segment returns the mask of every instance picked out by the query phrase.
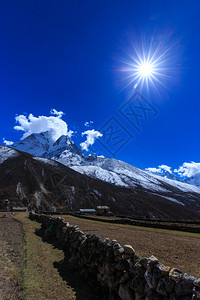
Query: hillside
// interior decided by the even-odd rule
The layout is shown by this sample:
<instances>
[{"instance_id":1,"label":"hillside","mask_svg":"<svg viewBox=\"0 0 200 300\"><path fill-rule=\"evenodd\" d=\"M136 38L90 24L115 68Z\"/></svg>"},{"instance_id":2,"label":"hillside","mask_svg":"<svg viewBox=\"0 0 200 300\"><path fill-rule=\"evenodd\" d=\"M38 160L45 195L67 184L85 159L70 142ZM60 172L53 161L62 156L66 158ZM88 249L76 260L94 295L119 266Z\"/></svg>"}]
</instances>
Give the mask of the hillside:
<instances>
[{"instance_id":1,"label":"hillside","mask_svg":"<svg viewBox=\"0 0 200 300\"><path fill-rule=\"evenodd\" d=\"M26 206L30 209L48 210L53 211L75 211L81 208L93 208L99 205L108 205L115 214L123 214L137 216L149 216L161 218L186 219L199 219L200 215L199 209L200 205L200 193L197 187L192 190L193 186L185 184L185 186L191 187L191 190L182 190L164 181L157 179L161 188L157 191L153 191L150 186L148 189L142 186L139 181L137 185L133 188L121 187L78 173L70 168L52 160L35 157L29 154L0 145L0 157L5 157L1 159L0 168L0 209L5 209L9 206Z\"/></svg>"}]
</instances>

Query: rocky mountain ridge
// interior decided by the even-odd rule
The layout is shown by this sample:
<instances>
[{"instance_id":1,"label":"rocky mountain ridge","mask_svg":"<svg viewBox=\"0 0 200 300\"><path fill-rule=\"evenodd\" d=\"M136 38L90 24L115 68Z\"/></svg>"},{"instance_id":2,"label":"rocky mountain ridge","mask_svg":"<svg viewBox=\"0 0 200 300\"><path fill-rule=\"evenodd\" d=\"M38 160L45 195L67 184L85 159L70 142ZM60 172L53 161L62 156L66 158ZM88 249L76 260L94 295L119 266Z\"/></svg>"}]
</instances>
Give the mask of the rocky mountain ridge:
<instances>
[{"instance_id":1,"label":"rocky mountain ridge","mask_svg":"<svg viewBox=\"0 0 200 300\"><path fill-rule=\"evenodd\" d=\"M153 190L151 185L146 185L144 181L149 181L152 176L145 172L149 177L143 178L143 182L135 179L134 188L119 186L96 179L80 173L58 162L46 158L36 157L21 151L12 149L5 146L0 146L0 209L4 210L8 208L8 202L10 206L25 206L29 209L56 211L76 211L81 208L93 208L99 205L108 205L115 214L121 214L141 217L150 216L154 218L191 219L200 219L200 188L181 183L184 187L188 187L188 190L183 190L182 187L171 185L172 180L167 181L161 181L162 177L156 178L156 183L154 182L153 187L158 186L160 190ZM142 176L139 171L138 176Z\"/></svg>"},{"instance_id":2,"label":"rocky mountain ridge","mask_svg":"<svg viewBox=\"0 0 200 300\"><path fill-rule=\"evenodd\" d=\"M154 186L152 190L156 190L155 183L158 178L162 177L165 182L169 179L176 181L176 182L170 184L181 187L184 191L184 183L200 186L200 173L182 181L175 174L165 171L162 175L161 173L153 174L135 167L127 163L111 158L107 158L95 156L85 156L82 152L76 145L70 137L62 135L57 141L53 141L49 132L43 132L45 133L33 134L21 141L12 145L13 148L32 154L32 155L55 160L83 174L117 185L134 188L136 180L141 180L145 185L143 178L147 178L151 179L149 184ZM189 190L193 189L191 186Z\"/></svg>"}]
</instances>

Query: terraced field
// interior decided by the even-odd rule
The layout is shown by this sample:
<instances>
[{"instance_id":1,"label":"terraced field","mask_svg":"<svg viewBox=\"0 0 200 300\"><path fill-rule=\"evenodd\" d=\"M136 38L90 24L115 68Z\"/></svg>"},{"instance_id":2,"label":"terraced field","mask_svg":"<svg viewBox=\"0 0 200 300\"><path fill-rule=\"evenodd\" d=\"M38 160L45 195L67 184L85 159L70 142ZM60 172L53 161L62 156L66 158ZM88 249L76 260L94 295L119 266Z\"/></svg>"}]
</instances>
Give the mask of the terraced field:
<instances>
[{"instance_id":1,"label":"terraced field","mask_svg":"<svg viewBox=\"0 0 200 300\"><path fill-rule=\"evenodd\" d=\"M200 233L193 233L170 230L166 230L153 228L141 227L129 225L114 224L77 218L77 217L63 215L62 217L71 224L76 224L86 233L97 234L103 238L108 237L112 239L115 239L122 244L131 244L139 255L148 257L151 255L155 255L161 263L165 264L171 267L178 267L183 271L200 278L200 258L199 254L200 246Z\"/></svg>"}]
</instances>

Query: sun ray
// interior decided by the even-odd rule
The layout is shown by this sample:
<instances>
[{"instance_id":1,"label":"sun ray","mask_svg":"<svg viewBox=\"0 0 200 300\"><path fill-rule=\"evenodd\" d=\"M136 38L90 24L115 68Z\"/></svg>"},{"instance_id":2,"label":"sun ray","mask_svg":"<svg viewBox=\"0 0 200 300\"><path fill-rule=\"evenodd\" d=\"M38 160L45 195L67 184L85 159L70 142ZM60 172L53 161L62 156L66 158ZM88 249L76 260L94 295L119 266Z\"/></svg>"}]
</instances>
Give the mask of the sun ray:
<instances>
[{"instance_id":1,"label":"sun ray","mask_svg":"<svg viewBox=\"0 0 200 300\"><path fill-rule=\"evenodd\" d=\"M124 79L128 81L128 84L125 86L133 86L133 90L134 89L138 88L142 90L145 85L148 92L151 86L158 92L156 85L160 85L166 88L164 82L170 79L170 73L169 73L172 68L168 67L171 57L169 54L171 50L174 46L174 44L169 46L168 48L163 49L160 42L155 48L153 44L153 39L151 39L149 43L149 47L145 49L144 43L142 44L141 51L132 44L132 53L127 53L129 57L129 60L125 60L123 61L126 67L122 69L123 72L127 72L128 76ZM172 69L175 70L175 68Z\"/></svg>"}]
</instances>

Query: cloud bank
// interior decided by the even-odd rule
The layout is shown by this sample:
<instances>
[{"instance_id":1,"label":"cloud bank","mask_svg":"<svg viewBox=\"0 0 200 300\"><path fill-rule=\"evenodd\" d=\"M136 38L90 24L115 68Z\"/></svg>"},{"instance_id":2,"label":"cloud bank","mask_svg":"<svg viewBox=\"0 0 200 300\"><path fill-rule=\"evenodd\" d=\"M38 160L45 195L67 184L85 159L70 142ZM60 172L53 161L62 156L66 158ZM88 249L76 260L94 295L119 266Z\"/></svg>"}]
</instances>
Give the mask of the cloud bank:
<instances>
[{"instance_id":1,"label":"cloud bank","mask_svg":"<svg viewBox=\"0 0 200 300\"><path fill-rule=\"evenodd\" d=\"M80 144L82 150L88 151L89 146L94 144L94 143L96 139L103 136L104 135L99 132L100 131L95 131L93 128L92 130L88 130L82 133L82 136L86 135L86 141L81 143Z\"/></svg>"},{"instance_id":2,"label":"cloud bank","mask_svg":"<svg viewBox=\"0 0 200 300\"><path fill-rule=\"evenodd\" d=\"M9 146L13 145L14 142L6 140L7 139L3 138L3 143L7 146Z\"/></svg>"},{"instance_id":3,"label":"cloud bank","mask_svg":"<svg viewBox=\"0 0 200 300\"><path fill-rule=\"evenodd\" d=\"M151 173L164 174L165 172L166 171L170 173L170 174L177 173L179 176L185 178L183 177L189 178L196 175L196 174L200 173L200 163L198 163L191 161L193 162L185 162L180 166L176 169L175 168L172 173L171 167L164 165L158 166L158 168L153 167L151 168L145 168L145 170L151 172Z\"/></svg>"},{"instance_id":4,"label":"cloud bank","mask_svg":"<svg viewBox=\"0 0 200 300\"><path fill-rule=\"evenodd\" d=\"M49 131L50 134L53 141L55 141L62 135L68 135L70 138L73 132L74 131L68 130L68 126L66 122L62 120L62 116L65 114L61 111L58 111L54 109L53 108L50 112L51 116L40 116L36 117L32 114L29 114L29 116L21 115L15 117L16 123L18 123L19 124L14 127L15 130L19 130L24 132L24 133L21 139L23 139L34 133L39 133Z\"/></svg>"},{"instance_id":5,"label":"cloud bank","mask_svg":"<svg viewBox=\"0 0 200 300\"><path fill-rule=\"evenodd\" d=\"M172 174L171 167L170 167L166 165L161 165L159 166L157 167L159 168L153 168L155 167L151 168L145 168L145 170L151 172L151 173L155 173L164 174L166 172L170 172L168 173Z\"/></svg>"},{"instance_id":6,"label":"cloud bank","mask_svg":"<svg viewBox=\"0 0 200 300\"><path fill-rule=\"evenodd\" d=\"M174 172L178 173L180 175L178 176L185 177L190 177L196 175L198 173L200 173L200 163L190 162L191 163L184 162L179 168L174 170Z\"/></svg>"}]
</instances>

